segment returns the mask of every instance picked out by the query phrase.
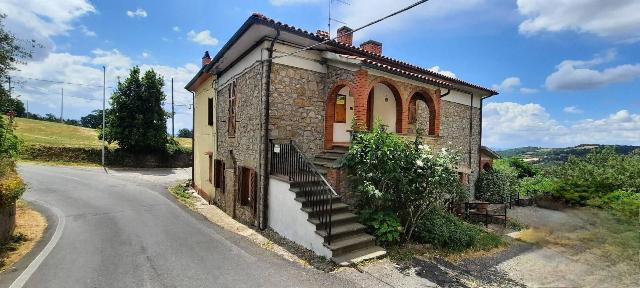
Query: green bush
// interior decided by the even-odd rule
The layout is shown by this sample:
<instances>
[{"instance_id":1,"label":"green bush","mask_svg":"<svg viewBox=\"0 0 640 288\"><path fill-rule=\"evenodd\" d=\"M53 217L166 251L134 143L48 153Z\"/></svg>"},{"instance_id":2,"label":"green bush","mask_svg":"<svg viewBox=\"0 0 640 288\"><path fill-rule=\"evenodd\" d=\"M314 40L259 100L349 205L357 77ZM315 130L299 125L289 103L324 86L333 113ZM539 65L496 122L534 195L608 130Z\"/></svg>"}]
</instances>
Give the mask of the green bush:
<instances>
[{"instance_id":1,"label":"green bush","mask_svg":"<svg viewBox=\"0 0 640 288\"><path fill-rule=\"evenodd\" d=\"M502 203L507 201L507 194L513 192L513 187L514 180L507 174L499 170L494 169L487 171L482 171L475 183L476 187L475 195L476 199L494 203Z\"/></svg>"},{"instance_id":2,"label":"green bush","mask_svg":"<svg viewBox=\"0 0 640 288\"><path fill-rule=\"evenodd\" d=\"M602 197L612 192L622 189L636 191L640 191L640 153L636 152L625 156L617 154L613 148L606 148L604 149L595 149L585 157L571 157L567 162L552 169L551 172L558 182L558 186L552 195L557 198L563 199L573 204L584 205L591 199Z\"/></svg>"},{"instance_id":3,"label":"green bush","mask_svg":"<svg viewBox=\"0 0 640 288\"><path fill-rule=\"evenodd\" d=\"M454 251L463 251L471 249L476 250L485 250L501 246L505 243L499 236L485 231L475 225L467 223L452 214L439 210L431 210L427 217L419 223L415 238L418 242L430 244L436 247Z\"/></svg>"},{"instance_id":4,"label":"green bush","mask_svg":"<svg viewBox=\"0 0 640 288\"><path fill-rule=\"evenodd\" d=\"M427 146L422 144L420 137L416 137L415 141L409 141L385 130L384 126L377 122L370 132L359 132L354 135L351 146L345 160L345 165L348 170L352 190L356 196L358 209L371 209L377 211L390 211L398 217L403 227L403 237L409 240L417 224L429 209L436 207L442 209L452 197L452 188L459 182L457 172L459 159L458 154L442 149L436 153Z\"/></svg>"},{"instance_id":5,"label":"green bush","mask_svg":"<svg viewBox=\"0 0 640 288\"><path fill-rule=\"evenodd\" d=\"M8 158L12 159L16 157L18 153L20 148L21 142L17 136L13 132L13 128L6 117L0 115L0 158Z\"/></svg>"},{"instance_id":6,"label":"green bush","mask_svg":"<svg viewBox=\"0 0 640 288\"><path fill-rule=\"evenodd\" d=\"M602 208L611 212L623 218L632 220L637 223L637 222L640 217L640 193L628 190L617 190L602 197L594 198L587 201L587 205Z\"/></svg>"},{"instance_id":7,"label":"green bush","mask_svg":"<svg viewBox=\"0 0 640 288\"><path fill-rule=\"evenodd\" d=\"M529 197L533 198L542 195L546 193L551 193L557 189L557 182L553 178L536 175L538 176L524 178L520 180L516 188L521 197Z\"/></svg>"},{"instance_id":8,"label":"green bush","mask_svg":"<svg viewBox=\"0 0 640 288\"><path fill-rule=\"evenodd\" d=\"M375 211L370 209L365 209L358 212L361 223L365 224L368 228L369 232L376 236L377 243L385 246L396 243L400 240L401 233L403 229L400 221L397 216L390 212Z\"/></svg>"}]
</instances>

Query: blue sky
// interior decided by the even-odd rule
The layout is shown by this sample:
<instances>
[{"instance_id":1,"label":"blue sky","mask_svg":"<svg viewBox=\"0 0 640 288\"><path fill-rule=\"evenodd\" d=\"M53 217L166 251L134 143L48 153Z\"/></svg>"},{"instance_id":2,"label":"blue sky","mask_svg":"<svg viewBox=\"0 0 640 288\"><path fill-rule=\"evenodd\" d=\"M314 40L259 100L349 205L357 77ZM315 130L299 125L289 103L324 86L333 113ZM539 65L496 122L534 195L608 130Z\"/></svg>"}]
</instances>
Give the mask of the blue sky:
<instances>
[{"instance_id":1,"label":"blue sky","mask_svg":"<svg viewBox=\"0 0 640 288\"><path fill-rule=\"evenodd\" d=\"M501 94L485 101L483 143L494 148L504 148L531 145L550 147L561 147L585 143L640 144L640 12L640 1L630 0L605 1L591 0L558 1L536 0L432 0L414 9L354 35L356 43L371 39L383 42L383 54L428 68L454 74L459 78L499 90ZM329 0L201 1L167 1L5 0L0 3L0 11L7 14L6 27L21 39L35 39L46 48L34 50L34 58L14 73L15 90L29 105L30 110L40 114L60 112L60 87L65 89L65 118L78 118L101 106L101 89L97 87L52 83L26 79L33 78L92 85L102 85L101 65L107 65L107 85L111 86L134 65L156 70L166 78L169 97L169 79L174 76L176 103L183 105L191 103L191 96L182 88L198 69L203 51L208 50L214 55L253 11L310 31L327 28ZM333 2L332 16L354 28L409 4L414 0L381 1L349 0L349 5ZM177 106L176 128L191 127L191 112L187 106ZM343 24L333 22L334 29Z\"/></svg>"}]
</instances>

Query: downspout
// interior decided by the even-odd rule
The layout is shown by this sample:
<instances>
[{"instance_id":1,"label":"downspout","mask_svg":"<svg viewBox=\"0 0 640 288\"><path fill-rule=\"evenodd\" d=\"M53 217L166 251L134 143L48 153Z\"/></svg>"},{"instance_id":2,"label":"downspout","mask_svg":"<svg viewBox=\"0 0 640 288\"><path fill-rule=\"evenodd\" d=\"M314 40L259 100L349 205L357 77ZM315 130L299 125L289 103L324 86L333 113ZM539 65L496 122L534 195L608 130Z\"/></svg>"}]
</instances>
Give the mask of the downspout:
<instances>
[{"instance_id":1,"label":"downspout","mask_svg":"<svg viewBox=\"0 0 640 288\"><path fill-rule=\"evenodd\" d=\"M480 102L480 132L479 130L480 138L480 147L482 146L482 142L483 122L483 99L481 95ZM478 163L478 171L481 171L482 169L480 161ZM480 151L478 151L478 157L480 157Z\"/></svg>"},{"instance_id":2,"label":"downspout","mask_svg":"<svg viewBox=\"0 0 640 288\"><path fill-rule=\"evenodd\" d=\"M262 216L259 225L260 229L266 229L267 207L268 200L267 202L269 183L269 156L270 152L269 141L269 119L270 115L269 110L270 108L269 101L271 94L270 87L271 89L271 78L273 59L273 53L275 44L280 36L280 29L276 29L276 35L270 45L268 52L268 66L266 70L265 96L264 107L264 125L263 129L264 133L263 138L263 144L264 148L263 155L263 194L261 206L262 208Z\"/></svg>"},{"instance_id":3,"label":"downspout","mask_svg":"<svg viewBox=\"0 0 640 288\"><path fill-rule=\"evenodd\" d=\"M471 176L472 172L473 174L472 165L472 152L473 124L473 105L474 95L475 94L471 93L470 101L469 116L470 116L469 123L469 169L470 167L469 175L470 178ZM471 184L471 177L470 179L469 177L469 184Z\"/></svg>"},{"instance_id":4,"label":"downspout","mask_svg":"<svg viewBox=\"0 0 640 288\"><path fill-rule=\"evenodd\" d=\"M195 93L194 91L190 91L192 94L192 109L193 107L192 116L192 148L192 170L191 174L192 188L196 189L195 188L195 177L194 179L195 172L194 174L195 168L195 141L196 137L195 116Z\"/></svg>"}]
</instances>

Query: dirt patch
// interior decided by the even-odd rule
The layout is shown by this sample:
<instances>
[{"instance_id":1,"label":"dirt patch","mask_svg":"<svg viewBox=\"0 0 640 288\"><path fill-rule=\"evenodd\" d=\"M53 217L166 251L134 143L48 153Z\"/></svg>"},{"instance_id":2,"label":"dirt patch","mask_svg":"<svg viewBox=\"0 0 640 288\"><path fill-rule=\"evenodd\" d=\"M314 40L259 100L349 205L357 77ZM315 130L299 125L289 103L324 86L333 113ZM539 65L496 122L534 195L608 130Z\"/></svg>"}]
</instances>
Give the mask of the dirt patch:
<instances>
[{"instance_id":1,"label":"dirt patch","mask_svg":"<svg viewBox=\"0 0 640 288\"><path fill-rule=\"evenodd\" d=\"M30 207L26 201L18 200L16 208L16 226L14 236L10 242L4 244L0 249L0 270L3 271L14 264L30 251L34 246L42 237L47 224L46 218L41 214Z\"/></svg>"}]
</instances>

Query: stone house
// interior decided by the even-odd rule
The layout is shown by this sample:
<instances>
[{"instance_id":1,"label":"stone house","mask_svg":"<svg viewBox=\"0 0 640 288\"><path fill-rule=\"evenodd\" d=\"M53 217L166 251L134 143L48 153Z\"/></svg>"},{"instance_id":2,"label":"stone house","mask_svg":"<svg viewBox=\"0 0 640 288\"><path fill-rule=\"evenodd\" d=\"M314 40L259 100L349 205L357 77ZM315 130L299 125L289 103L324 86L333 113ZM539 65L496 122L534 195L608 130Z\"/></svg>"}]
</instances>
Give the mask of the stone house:
<instances>
[{"instance_id":1,"label":"stone house","mask_svg":"<svg viewBox=\"0 0 640 288\"><path fill-rule=\"evenodd\" d=\"M349 145L352 124L366 130L377 119L397 134L409 137L422 130L428 144L435 147L450 147L465 155L459 169L460 177L472 187L480 169L481 109L483 99L497 94L495 91L382 55L382 43L370 40L354 47L351 28L340 27L337 40L330 40L327 32L312 33L270 19L259 14L252 14L212 60L207 52L202 59L202 67L185 88L194 94L194 188L204 197L240 221L263 228L270 227L282 235L341 264L385 253L373 244L373 238L363 232L364 226L358 224L342 197L348 192L343 189L344 178L339 162Z\"/></svg>"}]
</instances>

